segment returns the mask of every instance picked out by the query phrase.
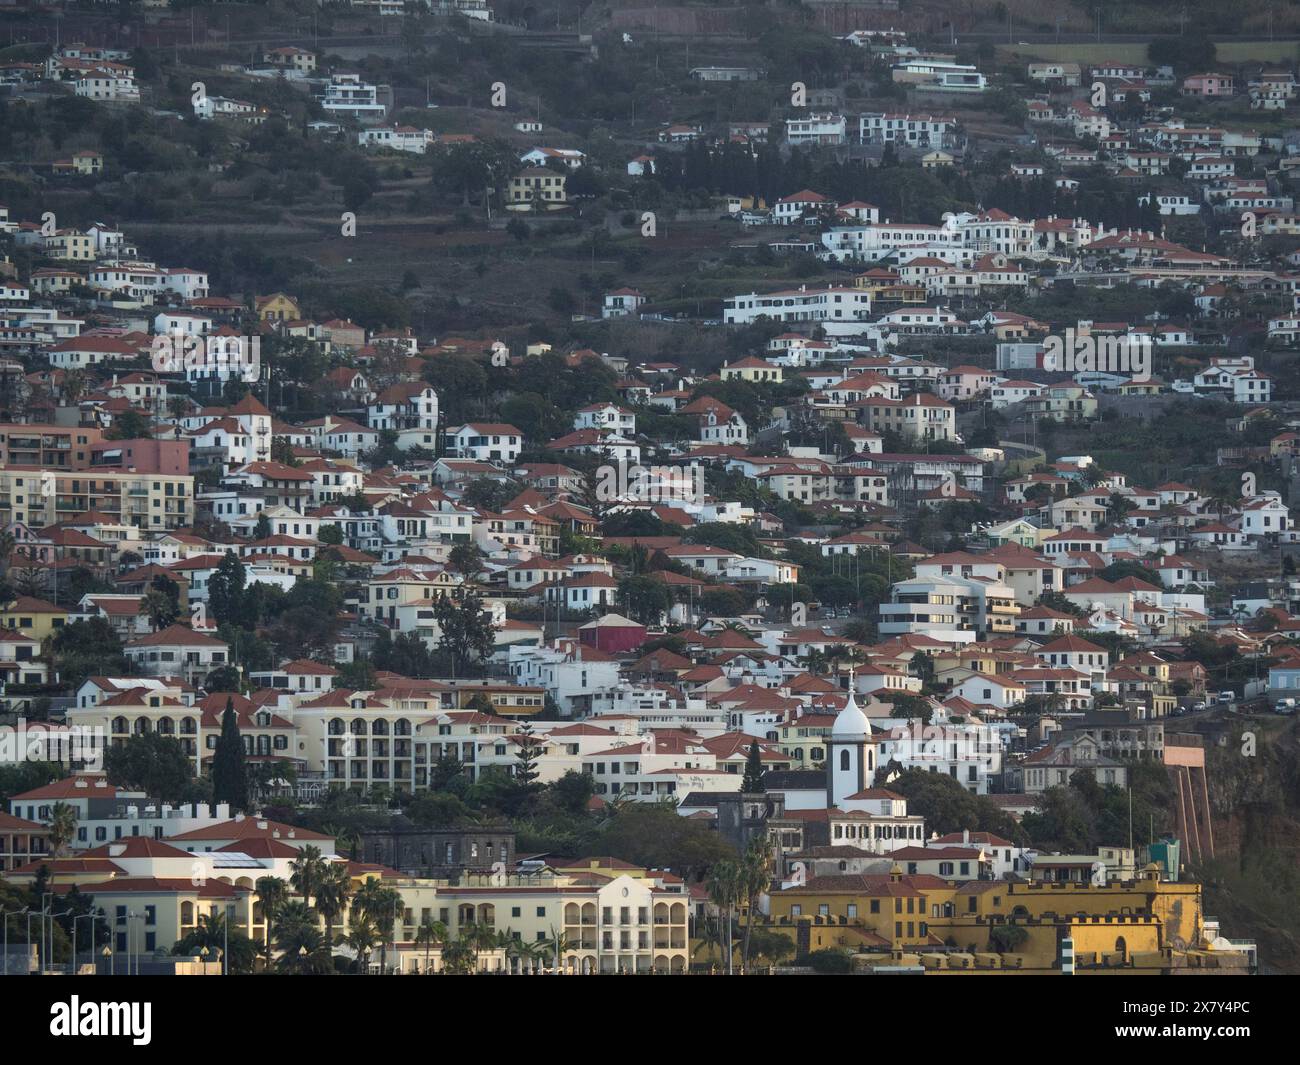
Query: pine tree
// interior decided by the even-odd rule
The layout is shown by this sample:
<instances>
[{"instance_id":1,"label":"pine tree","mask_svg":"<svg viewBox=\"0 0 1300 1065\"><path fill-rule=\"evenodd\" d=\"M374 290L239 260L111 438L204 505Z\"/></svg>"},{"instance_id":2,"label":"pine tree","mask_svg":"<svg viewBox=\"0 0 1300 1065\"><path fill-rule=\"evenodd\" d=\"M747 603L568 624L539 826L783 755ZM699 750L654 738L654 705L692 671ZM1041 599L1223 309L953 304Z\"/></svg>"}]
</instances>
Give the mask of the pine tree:
<instances>
[{"instance_id":1,"label":"pine tree","mask_svg":"<svg viewBox=\"0 0 1300 1065\"><path fill-rule=\"evenodd\" d=\"M766 790L762 780L763 771L758 744L756 740L751 743L749 750L743 777L741 792L746 793L761 793Z\"/></svg>"},{"instance_id":2,"label":"pine tree","mask_svg":"<svg viewBox=\"0 0 1300 1065\"><path fill-rule=\"evenodd\" d=\"M263 512L259 512L255 527L253 539L258 540L269 538L272 534L272 529L269 517Z\"/></svg>"},{"instance_id":3,"label":"pine tree","mask_svg":"<svg viewBox=\"0 0 1300 1065\"><path fill-rule=\"evenodd\" d=\"M216 744L212 765L213 799L216 803L226 802L230 804L232 811L244 811L248 805L248 786L243 747L232 698L228 698L226 708L223 714L221 731Z\"/></svg>"},{"instance_id":4,"label":"pine tree","mask_svg":"<svg viewBox=\"0 0 1300 1065\"><path fill-rule=\"evenodd\" d=\"M525 722L517 729L518 746L516 752L515 778L523 785L530 785L538 778L537 762L544 750L535 737L531 723Z\"/></svg>"}]
</instances>

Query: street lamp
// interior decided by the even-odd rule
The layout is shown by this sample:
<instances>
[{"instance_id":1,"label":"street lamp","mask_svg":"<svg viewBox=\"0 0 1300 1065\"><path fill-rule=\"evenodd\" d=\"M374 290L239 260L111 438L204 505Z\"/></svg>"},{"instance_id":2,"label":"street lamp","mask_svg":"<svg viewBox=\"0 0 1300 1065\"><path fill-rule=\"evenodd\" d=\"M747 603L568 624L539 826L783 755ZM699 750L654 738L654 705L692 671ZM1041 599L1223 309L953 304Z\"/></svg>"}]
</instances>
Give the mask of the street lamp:
<instances>
[{"instance_id":1,"label":"street lamp","mask_svg":"<svg viewBox=\"0 0 1300 1065\"><path fill-rule=\"evenodd\" d=\"M7 911L0 906L0 921L2 921L4 926L3 940L4 946L4 975L9 975L10 966L9 959L9 948L8 925L7 919L9 915L23 915L28 913L28 907L13 911Z\"/></svg>"},{"instance_id":2,"label":"street lamp","mask_svg":"<svg viewBox=\"0 0 1300 1065\"><path fill-rule=\"evenodd\" d=\"M90 947L93 954L94 926L94 922L99 915L93 911L91 913L75 916L72 925L72 974L76 976L77 954L76 946L77 938L77 922L81 920L91 920Z\"/></svg>"},{"instance_id":3,"label":"street lamp","mask_svg":"<svg viewBox=\"0 0 1300 1065\"><path fill-rule=\"evenodd\" d=\"M49 915L48 930L48 941L49 953L47 965L52 973L54 964L53 953L53 935L54 919L57 917L68 916L75 912L71 909L55 913L52 910Z\"/></svg>"},{"instance_id":4,"label":"street lamp","mask_svg":"<svg viewBox=\"0 0 1300 1065\"><path fill-rule=\"evenodd\" d=\"M30 946L32 942L31 933L31 922L33 918L40 919L42 915L40 912L28 912L26 916L27 925L26 934L26 942L28 946L28 975L32 975L32 970L30 964ZM38 946L38 963L39 961L39 944Z\"/></svg>"},{"instance_id":5,"label":"street lamp","mask_svg":"<svg viewBox=\"0 0 1300 1065\"><path fill-rule=\"evenodd\" d=\"M46 899L54 896L56 892L48 891L41 894L40 929L40 942L38 946L38 966L40 974L44 976L48 958L48 951L46 947L46 918L51 904L47 904Z\"/></svg>"},{"instance_id":6,"label":"street lamp","mask_svg":"<svg viewBox=\"0 0 1300 1065\"><path fill-rule=\"evenodd\" d=\"M139 954L135 947L131 931L131 920L137 920L141 921L143 931L144 915L139 913L132 911L127 914L126 930L127 938L128 968L128 975L131 974L133 960L135 975L139 975Z\"/></svg>"},{"instance_id":7,"label":"street lamp","mask_svg":"<svg viewBox=\"0 0 1300 1065\"><path fill-rule=\"evenodd\" d=\"M114 975L114 953L109 944L106 943L101 951L101 956L109 960L110 968L110 975Z\"/></svg>"},{"instance_id":8,"label":"street lamp","mask_svg":"<svg viewBox=\"0 0 1300 1065\"><path fill-rule=\"evenodd\" d=\"M209 956L209 948L205 946L201 948L199 953L202 960L203 969L203 973L206 977L206 972L207 960Z\"/></svg>"}]
</instances>

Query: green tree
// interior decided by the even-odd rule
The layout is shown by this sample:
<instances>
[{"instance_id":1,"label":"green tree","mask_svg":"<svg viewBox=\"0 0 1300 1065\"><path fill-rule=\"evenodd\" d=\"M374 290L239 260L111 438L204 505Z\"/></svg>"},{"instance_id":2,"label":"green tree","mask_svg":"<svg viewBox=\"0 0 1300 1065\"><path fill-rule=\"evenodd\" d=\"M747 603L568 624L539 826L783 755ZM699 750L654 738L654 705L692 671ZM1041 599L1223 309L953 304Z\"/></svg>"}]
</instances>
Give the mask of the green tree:
<instances>
[{"instance_id":1,"label":"green tree","mask_svg":"<svg viewBox=\"0 0 1300 1065\"><path fill-rule=\"evenodd\" d=\"M45 657L57 671L63 684L73 690L81 685L89 675L123 676L132 674L133 670L123 653L123 644L112 626L105 618L95 617L90 619L66 624L50 637L45 646Z\"/></svg>"},{"instance_id":2,"label":"green tree","mask_svg":"<svg viewBox=\"0 0 1300 1065\"><path fill-rule=\"evenodd\" d=\"M619 585L618 592L619 598L628 614L634 619L645 624L656 624L671 607L672 599L668 586L661 580L647 575L634 575L623 578Z\"/></svg>"},{"instance_id":3,"label":"green tree","mask_svg":"<svg viewBox=\"0 0 1300 1065\"><path fill-rule=\"evenodd\" d=\"M449 553L448 560L452 568L463 575L467 579L474 579L483 569L484 555L481 549L474 543L467 541L455 545Z\"/></svg>"},{"instance_id":4,"label":"green tree","mask_svg":"<svg viewBox=\"0 0 1300 1065\"><path fill-rule=\"evenodd\" d=\"M193 796L195 784L192 761L176 738L153 732L130 736L125 743L107 748L105 755L105 768L109 782L117 786L145 792L149 797L172 803L181 803Z\"/></svg>"},{"instance_id":5,"label":"green tree","mask_svg":"<svg viewBox=\"0 0 1300 1065\"><path fill-rule=\"evenodd\" d=\"M457 588L451 594L440 597L433 604L434 617L440 629L439 648L450 656L454 675L463 675L478 667L493 650L495 629L489 616L484 612L482 598L461 588Z\"/></svg>"},{"instance_id":6,"label":"green tree","mask_svg":"<svg viewBox=\"0 0 1300 1065\"><path fill-rule=\"evenodd\" d=\"M358 890L355 897L355 904L368 919L373 922L380 934L380 973L386 972L386 959L387 945L392 939L398 915L401 911L402 897L394 888L384 886L378 879L368 879Z\"/></svg>"},{"instance_id":7,"label":"green tree","mask_svg":"<svg viewBox=\"0 0 1300 1065\"><path fill-rule=\"evenodd\" d=\"M76 807L60 800L52 806L47 827L47 835L51 850L51 857L57 858L62 856L75 835L78 818Z\"/></svg>"},{"instance_id":8,"label":"green tree","mask_svg":"<svg viewBox=\"0 0 1300 1065\"><path fill-rule=\"evenodd\" d=\"M274 876L262 876L255 881L254 889L261 907L265 930L264 951L265 965L268 969L272 963L272 946L274 942L274 924L280 908L288 901L288 887L282 878Z\"/></svg>"},{"instance_id":9,"label":"green tree","mask_svg":"<svg viewBox=\"0 0 1300 1065\"><path fill-rule=\"evenodd\" d=\"M242 624L244 619L243 609L246 578L245 567L232 550L228 550L208 581L208 608L216 622L220 625L229 623Z\"/></svg>"},{"instance_id":10,"label":"green tree","mask_svg":"<svg viewBox=\"0 0 1300 1065\"><path fill-rule=\"evenodd\" d=\"M530 787L538 779L538 761L544 751L543 745L537 740L530 722L526 721L516 729L516 761L514 777L523 787Z\"/></svg>"},{"instance_id":11,"label":"green tree","mask_svg":"<svg viewBox=\"0 0 1300 1065\"><path fill-rule=\"evenodd\" d=\"M725 966L728 976L733 972L734 952L734 942L733 923L735 908L741 900L743 890L741 868L735 860L727 859L715 863L706 882L706 888L710 900L718 910L724 931L723 942L726 948Z\"/></svg>"},{"instance_id":12,"label":"green tree","mask_svg":"<svg viewBox=\"0 0 1300 1065\"><path fill-rule=\"evenodd\" d=\"M758 793L766 791L762 780L763 770L758 740L753 740L750 745L745 767L741 791L745 793Z\"/></svg>"},{"instance_id":13,"label":"green tree","mask_svg":"<svg viewBox=\"0 0 1300 1065\"><path fill-rule=\"evenodd\" d=\"M234 928L227 928L227 917L222 911L216 911L199 915L195 929L175 943L172 949L172 955L195 955L205 950L211 958L221 957L225 971L234 974L244 974L252 972L256 955L256 950L252 940L242 932Z\"/></svg>"},{"instance_id":14,"label":"green tree","mask_svg":"<svg viewBox=\"0 0 1300 1065\"><path fill-rule=\"evenodd\" d=\"M332 954L333 926L346 906L348 898L351 893L351 879L346 865L338 862L327 864L316 888L315 907L324 924L324 943L326 951Z\"/></svg>"},{"instance_id":15,"label":"green tree","mask_svg":"<svg viewBox=\"0 0 1300 1065\"><path fill-rule=\"evenodd\" d=\"M694 879L717 862L734 857L734 850L714 831L693 820L681 817L673 803L637 803L615 806L586 853L611 855L642 866L673 869L688 879Z\"/></svg>"},{"instance_id":16,"label":"green tree","mask_svg":"<svg viewBox=\"0 0 1300 1065\"><path fill-rule=\"evenodd\" d=\"M331 972L332 960L326 949L324 940L317 925L317 917L305 902L289 901L280 906L275 936L276 948L280 956L276 966L278 972L290 974L317 974Z\"/></svg>"},{"instance_id":17,"label":"green tree","mask_svg":"<svg viewBox=\"0 0 1300 1065\"><path fill-rule=\"evenodd\" d=\"M354 908L349 917L349 929L345 942L356 953L358 968L362 974L368 973L368 963L370 954L379 941L379 933L373 921L364 914Z\"/></svg>"},{"instance_id":18,"label":"green tree","mask_svg":"<svg viewBox=\"0 0 1300 1065\"><path fill-rule=\"evenodd\" d=\"M295 890L302 898L305 904L310 907L321 882L325 878L326 863L319 847L309 844L300 848L298 856L290 862L291 875L290 880Z\"/></svg>"},{"instance_id":19,"label":"green tree","mask_svg":"<svg viewBox=\"0 0 1300 1065\"><path fill-rule=\"evenodd\" d=\"M748 845L737 868L736 886L739 899L746 904L746 919L742 947L742 972L748 968L752 934L758 914L758 899L761 894L770 890L773 865L772 852L765 837L756 837Z\"/></svg>"},{"instance_id":20,"label":"green tree","mask_svg":"<svg viewBox=\"0 0 1300 1065\"><path fill-rule=\"evenodd\" d=\"M1000 953L1013 953L1019 950L1029 939L1029 934L1023 926L1016 924L999 924L990 928L989 935L989 945L991 949Z\"/></svg>"},{"instance_id":21,"label":"green tree","mask_svg":"<svg viewBox=\"0 0 1300 1065\"><path fill-rule=\"evenodd\" d=\"M232 698L228 697L222 717L221 731L215 747L211 769L214 801L229 803L233 811L244 812L248 806L248 785L246 772L244 747Z\"/></svg>"},{"instance_id":22,"label":"green tree","mask_svg":"<svg viewBox=\"0 0 1300 1065\"><path fill-rule=\"evenodd\" d=\"M132 409L127 409L114 417L111 425L105 433L105 439L118 440L147 439L151 437L150 421L143 415Z\"/></svg>"},{"instance_id":23,"label":"green tree","mask_svg":"<svg viewBox=\"0 0 1300 1065\"><path fill-rule=\"evenodd\" d=\"M145 593L139 611L148 618L154 631L159 631L175 623L180 615L178 595L170 595L161 588L151 585ZM175 589L175 582L168 581ZM154 580L165 579L160 577Z\"/></svg>"},{"instance_id":24,"label":"green tree","mask_svg":"<svg viewBox=\"0 0 1300 1065\"><path fill-rule=\"evenodd\" d=\"M429 973L429 956L431 948L440 947L447 941L448 931L445 925L440 922L435 922L426 917L415 932L414 942L416 946L424 948L424 966L422 970L425 974Z\"/></svg>"}]
</instances>

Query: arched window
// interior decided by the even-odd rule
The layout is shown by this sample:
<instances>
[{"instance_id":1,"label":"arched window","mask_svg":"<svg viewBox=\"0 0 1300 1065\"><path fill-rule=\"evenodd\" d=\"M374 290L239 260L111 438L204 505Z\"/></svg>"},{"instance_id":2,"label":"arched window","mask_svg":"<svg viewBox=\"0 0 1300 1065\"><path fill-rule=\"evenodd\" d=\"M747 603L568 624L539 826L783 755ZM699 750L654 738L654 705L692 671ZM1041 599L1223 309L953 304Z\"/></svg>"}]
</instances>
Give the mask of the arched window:
<instances>
[{"instance_id":1,"label":"arched window","mask_svg":"<svg viewBox=\"0 0 1300 1065\"><path fill-rule=\"evenodd\" d=\"M840 771L848 771L850 768L850 752L846 749L841 751L840 756Z\"/></svg>"}]
</instances>

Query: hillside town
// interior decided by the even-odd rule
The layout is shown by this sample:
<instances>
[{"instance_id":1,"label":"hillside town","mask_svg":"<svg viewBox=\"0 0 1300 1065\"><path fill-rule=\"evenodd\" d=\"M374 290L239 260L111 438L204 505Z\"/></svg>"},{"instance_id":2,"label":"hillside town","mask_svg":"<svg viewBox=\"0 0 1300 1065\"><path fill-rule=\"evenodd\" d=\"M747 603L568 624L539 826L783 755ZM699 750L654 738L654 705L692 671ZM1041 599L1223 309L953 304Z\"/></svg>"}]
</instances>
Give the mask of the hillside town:
<instances>
[{"instance_id":1,"label":"hillside town","mask_svg":"<svg viewBox=\"0 0 1300 1065\"><path fill-rule=\"evenodd\" d=\"M67 5L57 39L22 5L0 59L0 893L4 974L727 975L1246 975L1300 970L1294 849L1300 664L1300 443L1300 129L1296 39L1198 22L1136 45L1106 24L1077 48L1002 5L857 1L788 21L764 7L748 33L701 8L568 14L485 0L392 4L266 7L246 36L218 5L128 4L129 35Z\"/></svg>"}]
</instances>

